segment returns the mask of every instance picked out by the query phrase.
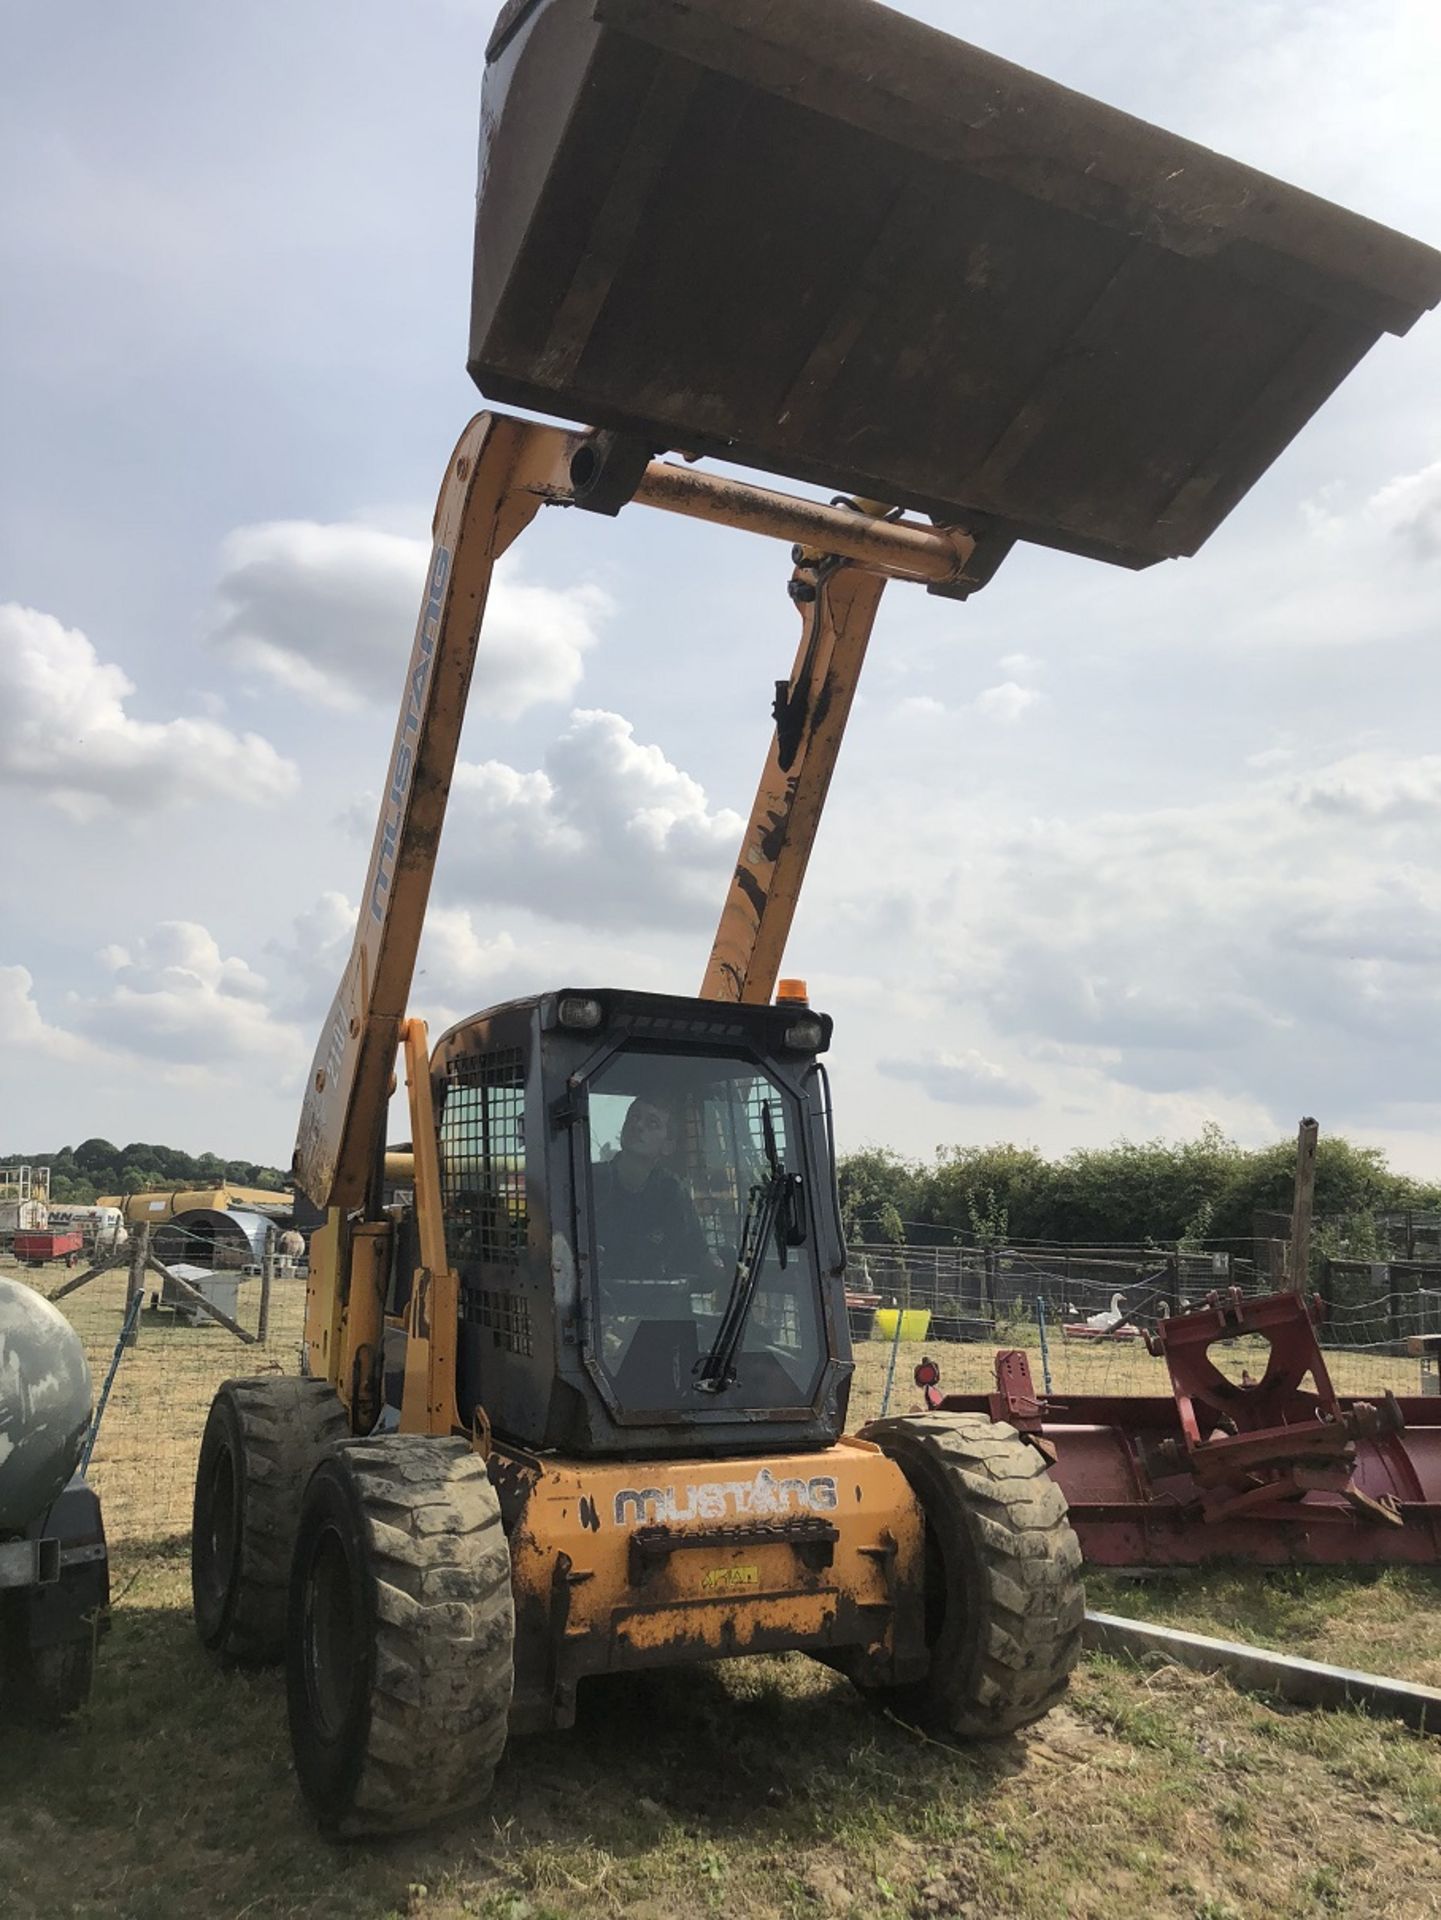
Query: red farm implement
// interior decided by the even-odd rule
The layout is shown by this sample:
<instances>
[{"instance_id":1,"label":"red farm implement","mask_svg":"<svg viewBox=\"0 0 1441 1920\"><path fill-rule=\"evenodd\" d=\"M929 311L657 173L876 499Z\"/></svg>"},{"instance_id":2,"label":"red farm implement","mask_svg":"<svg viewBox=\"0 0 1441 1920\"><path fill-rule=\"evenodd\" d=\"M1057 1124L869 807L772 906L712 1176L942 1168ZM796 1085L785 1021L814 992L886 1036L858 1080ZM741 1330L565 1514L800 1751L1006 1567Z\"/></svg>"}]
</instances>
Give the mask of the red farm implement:
<instances>
[{"instance_id":1,"label":"red farm implement","mask_svg":"<svg viewBox=\"0 0 1441 1920\"><path fill-rule=\"evenodd\" d=\"M1314 1307L1291 1292L1247 1300L1234 1290L1160 1322L1146 1343L1170 1371L1171 1397L1092 1394L1037 1396L1024 1351L1004 1350L996 1355L996 1390L988 1395L947 1394L927 1383L927 1403L947 1410L982 1412L1012 1425L1041 1450L1064 1494L1087 1561L1100 1567L1142 1569L1233 1559L1260 1565L1434 1563L1441 1561L1441 1398L1340 1396L1333 1387L1317 1338ZM1253 1342L1237 1366L1236 1342Z\"/></svg>"},{"instance_id":2,"label":"red farm implement","mask_svg":"<svg viewBox=\"0 0 1441 1920\"><path fill-rule=\"evenodd\" d=\"M21 1230L14 1234L13 1251L17 1260L24 1261L33 1266L39 1266L56 1259L66 1259L79 1253L84 1245L82 1235L77 1231Z\"/></svg>"}]
</instances>

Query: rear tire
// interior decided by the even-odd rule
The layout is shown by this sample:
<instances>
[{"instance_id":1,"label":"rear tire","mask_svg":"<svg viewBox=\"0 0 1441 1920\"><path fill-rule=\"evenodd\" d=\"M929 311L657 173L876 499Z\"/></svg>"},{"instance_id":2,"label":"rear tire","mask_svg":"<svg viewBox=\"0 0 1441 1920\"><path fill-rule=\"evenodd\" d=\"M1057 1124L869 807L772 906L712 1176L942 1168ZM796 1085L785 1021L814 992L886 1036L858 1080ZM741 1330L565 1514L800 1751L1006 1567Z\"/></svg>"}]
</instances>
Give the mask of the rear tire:
<instances>
[{"instance_id":1,"label":"rear tire","mask_svg":"<svg viewBox=\"0 0 1441 1920\"><path fill-rule=\"evenodd\" d=\"M87 1703L92 1687L95 1651L93 1634L37 1648L29 1641L28 1596L21 1592L0 1596L0 1600L13 1603L0 1612L0 1702L5 1720L45 1731L56 1728Z\"/></svg>"},{"instance_id":2,"label":"rear tire","mask_svg":"<svg viewBox=\"0 0 1441 1920\"><path fill-rule=\"evenodd\" d=\"M900 1466L925 1512L926 1639L932 1665L926 1681L888 1691L892 1701L905 1716L971 1739L1008 1734L1042 1717L1063 1696L1080 1649L1084 1606L1080 1545L1067 1517L1067 1505L1041 1454L1009 1427L980 1415L930 1413L873 1422L862 1432Z\"/></svg>"},{"instance_id":3,"label":"rear tire","mask_svg":"<svg viewBox=\"0 0 1441 1920\"><path fill-rule=\"evenodd\" d=\"M225 1381L215 1395L202 1439L194 1498L192 1538L192 1592L197 1629L203 1644L226 1660L254 1666L280 1660L284 1653L286 1600L292 1551L305 1485L320 1456L350 1433L344 1409L329 1383L281 1376Z\"/></svg>"},{"instance_id":4,"label":"rear tire","mask_svg":"<svg viewBox=\"0 0 1441 1920\"><path fill-rule=\"evenodd\" d=\"M317 1467L306 1492L295 1550L287 1627L287 1689L292 1746L300 1785L323 1830L338 1837L390 1834L421 1826L463 1810L487 1796L505 1743L513 1683L514 1624L509 1555L498 1500L482 1460L464 1441L391 1435L341 1446Z\"/></svg>"}]
</instances>

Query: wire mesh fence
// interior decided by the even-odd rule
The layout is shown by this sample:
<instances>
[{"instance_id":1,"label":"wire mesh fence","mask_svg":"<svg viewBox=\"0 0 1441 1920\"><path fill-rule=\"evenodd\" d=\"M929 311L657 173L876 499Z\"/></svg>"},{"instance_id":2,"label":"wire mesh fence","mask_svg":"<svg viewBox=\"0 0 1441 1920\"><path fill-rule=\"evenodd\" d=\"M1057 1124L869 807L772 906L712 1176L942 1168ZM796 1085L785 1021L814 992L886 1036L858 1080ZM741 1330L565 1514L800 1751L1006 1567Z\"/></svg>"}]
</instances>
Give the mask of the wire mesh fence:
<instances>
[{"instance_id":1,"label":"wire mesh fence","mask_svg":"<svg viewBox=\"0 0 1441 1920\"><path fill-rule=\"evenodd\" d=\"M923 1357L937 1362L945 1391L989 1392L998 1348L1024 1349L1037 1387L1055 1394L1170 1394L1165 1361L1149 1353L1143 1336L1162 1314L1232 1285L1248 1296L1272 1291L1270 1275L1229 1255L1157 1253L1149 1249L1058 1251L869 1246L852 1249L846 1294L855 1365L848 1424L919 1406L913 1370ZM121 1547L188 1531L200 1437L214 1391L225 1378L300 1369L306 1280L294 1261L272 1260L268 1288L257 1270L219 1270L242 1340L146 1273L131 1342L120 1344L133 1289L125 1259L58 1302L84 1343L97 1394L118 1352L114 1378L91 1465L112 1542ZM1323 1287L1329 1295L1320 1341L1337 1391L1351 1396L1436 1392L1437 1361L1411 1350L1417 1335L1441 1335L1441 1262L1328 1262ZM1226 1348L1222 1363L1236 1378L1265 1370L1266 1343L1248 1338ZM0 1270L52 1296L75 1275L61 1266L35 1270L0 1260ZM261 1335L262 1292L268 1292L267 1324Z\"/></svg>"},{"instance_id":2,"label":"wire mesh fence","mask_svg":"<svg viewBox=\"0 0 1441 1920\"><path fill-rule=\"evenodd\" d=\"M97 1398L112 1363L118 1361L88 1473L100 1496L111 1546L132 1546L189 1530L196 1464L202 1430L216 1387L227 1378L275 1370L295 1373L299 1368L306 1283L302 1274L283 1271L271 1276L267 1337L246 1342L186 1304L167 1304L160 1276L148 1273L134 1321L133 1344L122 1344L130 1282L128 1267L123 1261L56 1303L82 1338ZM262 1284L259 1274L236 1274L237 1324L254 1337L257 1332ZM62 1268L33 1269L4 1264L0 1271L50 1296L73 1275Z\"/></svg>"},{"instance_id":3,"label":"wire mesh fence","mask_svg":"<svg viewBox=\"0 0 1441 1920\"><path fill-rule=\"evenodd\" d=\"M1057 1394L1170 1395L1166 1362L1148 1351L1144 1336L1162 1316L1234 1287L1247 1297L1275 1291L1269 1272L1233 1255L1149 1250L1021 1251L973 1248L915 1248L880 1245L853 1248L847 1281L848 1313L856 1364L851 1404L851 1423L917 1405L913 1368L925 1357L940 1366L942 1388L966 1393L991 1390L997 1349L1024 1349L1037 1388ZM1418 1394L1436 1391L1437 1362L1411 1350L1417 1336L1441 1334L1441 1263L1325 1263L1319 1280L1323 1315L1317 1332L1333 1385L1344 1395ZM1212 1350L1220 1366L1234 1377L1259 1377L1266 1365L1268 1343L1255 1337Z\"/></svg>"}]
</instances>

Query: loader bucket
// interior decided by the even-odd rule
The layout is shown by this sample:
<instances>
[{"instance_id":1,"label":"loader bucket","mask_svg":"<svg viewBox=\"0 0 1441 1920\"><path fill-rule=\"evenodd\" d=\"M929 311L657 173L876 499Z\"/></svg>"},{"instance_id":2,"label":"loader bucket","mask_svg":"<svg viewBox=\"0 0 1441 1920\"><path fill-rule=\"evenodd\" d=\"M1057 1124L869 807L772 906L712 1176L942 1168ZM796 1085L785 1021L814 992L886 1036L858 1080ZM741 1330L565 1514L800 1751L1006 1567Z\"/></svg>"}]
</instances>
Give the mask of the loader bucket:
<instances>
[{"instance_id":1,"label":"loader bucket","mask_svg":"<svg viewBox=\"0 0 1441 1920\"><path fill-rule=\"evenodd\" d=\"M865 0L510 0L492 33L484 85L470 370L487 397L854 493L1133 567L1196 551L1382 332L1402 333L1441 296L1441 253Z\"/></svg>"}]
</instances>

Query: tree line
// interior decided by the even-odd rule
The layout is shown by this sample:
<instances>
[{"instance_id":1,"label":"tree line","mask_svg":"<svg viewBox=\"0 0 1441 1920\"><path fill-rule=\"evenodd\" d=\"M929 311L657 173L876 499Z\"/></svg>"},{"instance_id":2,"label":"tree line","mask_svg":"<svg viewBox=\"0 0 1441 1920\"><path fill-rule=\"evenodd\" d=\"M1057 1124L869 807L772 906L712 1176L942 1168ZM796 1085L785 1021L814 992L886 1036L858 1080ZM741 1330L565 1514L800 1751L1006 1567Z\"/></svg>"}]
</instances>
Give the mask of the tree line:
<instances>
[{"instance_id":1,"label":"tree line","mask_svg":"<svg viewBox=\"0 0 1441 1920\"><path fill-rule=\"evenodd\" d=\"M1052 1159L1015 1143L939 1148L930 1160L912 1160L880 1147L843 1156L837 1173L848 1238L854 1242L999 1245L1005 1242L1109 1246L1219 1246L1251 1238L1257 1211L1290 1212L1295 1168L1295 1140L1243 1149L1213 1125L1190 1141L1121 1142ZM284 1191L290 1176L273 1166L140 1142L118 1146L99 1136L55 1153L0 1154L0 1162L50 1168L52 1198L58 1203L87 1204L103 1194L225 1183ZM1355 1220L1351 1238L1365 1238L1360 1222L1379 1213L1441 1208L1441 1185L1393 1172L1380 1150L1356 1145L1340 1136L1323 1136L1318 1148L1314 1208L1319 1220ZM1344 1248L1364 1258L1364 1246Z\"/></svg>"},{"instance_id":2,"label":"tree line","mask_svg":"<svg viewBox=\"0 0 1441 1920\"><path fill-rule=\"evenodd\" d=\"M1297 1155L1294 1139L1255 1149L1242 1148L1214 1124L1190 1141L1124 1142L1049 1159L1033 1149L1009 1143L939 1148L931 1160L910 1160L883 1148L845 1155L837 1171L848 1238L854 1242L990 1245L1040 1243L1121 1247L1218 1247L1251 1238L1256 1212L1290 1213ZM1379 1213L1441 1208L1441 1186L1392 1171L1382 1151L1323 1135L1317 1155L1314 1208L1318 1220L1355 1221L1345 1244L1327 1250L1367 1257L1365 1222Z\"/></svg>"},{"instance_id":3,"label":"tree line","mask_svg":"<svg viewBox=\"0 0 1441 1920\"><path fill-rule=\"evenodd\" d=\"M135 1142L119 1147L102 1137L93 1137L54 1153L20 1153L0 1156L0 1164L50 1168L50 1197L56 1204L90 1204L103 1195L182 1187L208 1188L226 1183L282 1191L290 1185L289 1176L273 1167L237 1159L227 1160L209 1152L195 1155L163 1145Z\"/></svg>"}]
</instances>

